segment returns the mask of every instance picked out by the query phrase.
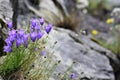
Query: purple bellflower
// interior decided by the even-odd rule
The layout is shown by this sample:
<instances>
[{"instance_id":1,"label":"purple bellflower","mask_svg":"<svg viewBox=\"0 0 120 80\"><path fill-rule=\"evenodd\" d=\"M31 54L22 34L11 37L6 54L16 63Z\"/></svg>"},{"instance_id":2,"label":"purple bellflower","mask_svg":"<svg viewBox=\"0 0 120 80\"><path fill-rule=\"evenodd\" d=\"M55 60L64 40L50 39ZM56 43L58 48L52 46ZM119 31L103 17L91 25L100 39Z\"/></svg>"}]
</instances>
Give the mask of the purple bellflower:
<instances>
[{"instance_id":1,"label":"purple bellflower","mask_svg":"<svg viewBox=\"0 0 120 80\"><path fill-rule=\"evenodd\" d=\"M34 28L37 24L36 19L32 18L34 19L31 19L31 24Z\"/></svg>"},{"instance_id":2,"label":"purple bellflower","mask_svg":"<svg viewBox=\"0 0 120 80\"><path fill-rule=\"evenodd\" d=\"M4 46L4 52L8 52L6 53L12 52L12 48L11 47L7 45L8 46Z\"/></svg>"},{"instance_id":3,"label":"purple bellflower","mask_svg":"<svg viewBox=\"0 0 120 80\"><path fill-rule=\"evenodd\" d=\"M43 25L44 23L44 19L42 17L40 20L40 24Z\"/></svg>"},{"instance_id":4,"label":"purple bellflower","mask_svg":"<svg viewBox=\"0 0 120 80\"><path fill-rule=\"evenodd\" d=\"M41 28L40 24L39 26L38 24L35 28L36 31L39 31Z\"/></svg>"},{"instance_id":5,"label":"purple bellflower","mask_svg":"<svg viewBox=\"0 0 120 80\"><path fill-rule=\"evenodd\" d=\"M12 21L9 21L7 24L9 29L11 30L13 26Z\"/></svg>"},{"instance_id":6,"label":"purple bellflower","mask_svg":"<svg viewBox=\"0 0 120 80\"><path fill-rule=\"evenodd\" d=\"M16 47L18 47L22 44L22 40L18 38L17 40L16 38Z\"/></svg>"},{"instance_id":7,"label":"purple bellflower","mask_svg":"<svg viewBox=\"0 0 120 80\"><path fill-rule=\"evenodd\" d=\"M28 34L24 34L23 36L23 40L24 42L28 42L28 37L29 35Z\"/></svg>"},{"instance_id":8,"label":"purple bellflower","mask_svg":"<svg viewBox=\"0 0 120 80\"><path fill-rule=\"evenodd\" d=\"M29 35L28 34L24 34L23 39L24 45L27 49L28 45L28 37Z\"/></svg>"},{"instance_id":9,"label":"purple bellflower","mask_svg":"<svg viewBox=\"0 0 120 80\"><path fill-rule=\"evenodd\" d=\"M76 78L76 74L74 73L71 74L71 79L75 79Z\"/></svg>"},{"instance_id":10,"label":"purple bellflower","mask_svg":"<svg viewBox=\"0 0 120 80\"><path fill-rule=\"evenodd\" d=\"M17 38L14 36L9 36L8 39L12 44L15 42L13 41Z\"/></svg>"},{"instance_id":11,"label":"purple bellflower","mask_svg":"<svg viewBox=\"0 0 120 80\"><path fill-rule=\"evenodd\" d=\"M44 49L40 54L40 56L45 56L47 53Z\"/></svg>"},{"instance_id":12,"label":"purple bellflower","mask_svg":"<svg viewBox=\"0 0 120 80\"><path fill-rule=\"evenodd\" d=\"M12 36L10 35L15 36L16 36L16 30L12 30L9 32L9 36Z\"/></svg>"},{"instance_id":13,"label":"purple bellflower","mask_svg":"<svg viewBox=\"0 0 120 80\"><path fill-rule=\"evenodd\" d=\"M39 31L37 35L37 39L40 39L44 34L44 32L43 31Z\"/></svg>"},{"instance_id":14,"label":"purple bellflower","mask_svg":"<svg viewBox=\"0 0 120 80\"><path fill-rule=\"evenodd\" d=\"M5 42L7 45L8 46L12 47L13 44L12 43L9 39L8 37L6 40L5 38Z\"/></svg>"},{"instance_id":15,"label":"purple bellflower","mask_svg":"<svg viewBox=\"0 0 120 80\"><path fill-rule=\"evenodd\" d=\"M48 35L49 33L50 32L52 28L52 24L48 24L48 26L45 26L45 30L47 33Z\"/></svg>"},{"instance_id":16,"label":"purple bellflower","mask_svg":"<svg viewBox=\"0 0 120 80\"><path fill-rule=\"evenodd\" d=\"M18 37L21 37L19 38L23 37L23 36L25 32L24 30L18 30Z\"/></svg>"},{"instance_id":17,"label":"purple bellflower","mask_svg":"<svg viewBox=\"0 0 120 80\"><path fill-rule=\"evenodd\" d=\"M33 42L35 42L36 38L37 40L37 36L36 32L32 32L31 34L30 32L30 37Z\"/></svg>"},{"instance_id":18,"label":"purple bellflower","mask_svg":"<svg viewBox=\"0 0 120 80\"><path fill-rule=\"evenodd\" d=\"M8 38L11 42L12 44L16 38L17 34L16 35L16 30L11 30L9 33L9 37Z\"/></svg>"}]
</instances>

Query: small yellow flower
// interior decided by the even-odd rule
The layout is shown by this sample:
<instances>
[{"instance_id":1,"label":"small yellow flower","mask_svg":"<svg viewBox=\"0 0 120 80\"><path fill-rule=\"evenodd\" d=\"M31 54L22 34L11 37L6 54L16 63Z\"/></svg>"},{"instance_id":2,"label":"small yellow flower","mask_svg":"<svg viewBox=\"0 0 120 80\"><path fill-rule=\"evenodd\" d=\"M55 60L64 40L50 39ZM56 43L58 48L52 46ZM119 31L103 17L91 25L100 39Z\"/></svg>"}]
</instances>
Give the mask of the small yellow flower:
<instances>
[{"instance_id":1,"label":"small yellow flower","mask_svg":"<svg viewBox=\"0 0 120 80\"><path fill-rule=\"evenodd\" d=\"M92 30L92 35L97 35L98 33L98 31L96 30Z\"/></svg>"},{"instance_id":2,"label":"small yellow flower","mask_svg":"<svg viewBox=\"0 0 120 80\"><path fill-rule=\"evenodd\" d=\"M108 18L106 21L107 24L111 24L114 23L114 19L112 18Z\"/></svg>"}]
</instances>

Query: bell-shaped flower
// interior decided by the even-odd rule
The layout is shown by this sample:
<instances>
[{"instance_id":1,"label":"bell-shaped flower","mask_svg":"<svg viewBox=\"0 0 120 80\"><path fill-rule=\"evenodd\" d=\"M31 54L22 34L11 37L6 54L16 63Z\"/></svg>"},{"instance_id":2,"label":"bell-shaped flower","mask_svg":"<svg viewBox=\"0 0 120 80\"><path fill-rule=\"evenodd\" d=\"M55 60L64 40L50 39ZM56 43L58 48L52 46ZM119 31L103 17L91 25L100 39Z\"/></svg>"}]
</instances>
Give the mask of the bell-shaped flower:
<instances>
[{"instance_id":1,"label":"bell-shaped flower","mask_svg":"<svg viewBox=\"0 0 120 80\"><path fill-rule=\"evenodd\" d=\"M8 46L4 46L4 52L8 52L6 53L12 52L12 48L11 47L7 45Z\"/></svg>"},{"instance_id":2,"label":"bell-shaped flower","mask_svg":"<svg viewBox=\"0 0 120 80\"><path fill-rule=\"evenodd\" d=\"M16 35L16 30L12 30L9 32L9 36L13 36L15 39Z\"/></svg>"},{"instance_id":3,"label":"bell-shaped flower","mask_svg":"<svg viewBox=\"0 0 120 80\"><path fill-rule=\"evenodd\" d=\"M12 44L15 42L13 41L17 38L14 36L9 36L8 39Z\"/></svg>"},{"instance_id":4,"label":"bell-shaped flower","mask_svg":"<svg viewBox=\"0 0 120 80\"><path fill-rule=\"evenodd\" d=\"M44 49L40 54L40 56L46 56L47 53Z\"/></svg>"},{"instance_id":5,"label":"bell-shaped flower","mask_svg":"<svg viewBox=\"0 0 120 80\"><path fill-rule=\"evenodd\" d=\"M6 40L5 38L5 44L6 42L7 46L11 46L11 48L13 44L12 43L9 39L8 37Z\"/></svg>"},{"instance_id":6,"label":"bell-shaped flower","mask_svg":"<svg viewBox=\"0 0 120 80\"><path fill-rule=\"evenodd\" d=\"M33 42L35 42L35 41L37 38L37 33L36 32L32 32L31 34L30 32L30 37Z\"/></svg>"},{"instance_id":7,"label":"bell-shaped flower","mask_svg":"<svg viewBox=\"0 0 120 80\"><path fill-rule=\"evenodd\" d=\"M74 73L71 74L71 79L75 79L76 78L76 74Z\"/></svg>"},{"instance_id":8,"label":"bell-shaped flower","mask_svg":"<svg viewBox=\"0 0 120 80\"><path fill-rule=\"evenodd\" d=\"M20 39L16 39L16 47L18 47L22 44L22 40Z\"/></svg>"},{"instance_id":9,"label":"bell-shaped flower","mask_svg":"<svg viewBox=\"0 0 120 80\"><path fill-rule=\"evenodd\" d=\"M7 25L10 30L12 29L13 25L12 21L8 21L10 22L7 22Z\"/></svg>"},{"instance_id":10,"label":"bell-shaped flower","mask_svg":"<svg viewBox=\"0 0 120 80\"><path fill-rule=\"evenodd\" d=\"M36 31L40 31L41 27L40 25L37 25L35 28Z\"/></svg>"},{"instance_id":11,"label":"bell-shaped flower","mask_svg":"<svg viewBox=\"0 0 120 80\"><path fill-rule=\"evenodd\" d=\"M43 31L39 31L37 35L37 39L40 39L44 34L44 32Z\"/></svg>"},{"instance_id":12,"label":"bell-shaped flower","mask_svg":"<svg viewBox=\"0 0 120 80\"><path fill-rule=\"evenodd\" d=\"M43 25L44 23L44 19L42 17L40 20L40 24Z\"/></svg>"},{"instance_id":13,"label":"bell-shaped flower","mask_svg":"<svg viewBox=\"0 0 120 80\"><path fill-rule=\"evenodd\" d=\"M25 32L24 30L18 30L18 32L17 32L19 37L21 38L21 36L22 38Z\"/></svg>"},{"instance_id":14,"label":"bell-shaped flower","mask_svg":"<svg viewBox=\"0 0 120 80\"><path fill-rule=\"evenodd\" d=\"M23 40L24 42L28 42L28 37L29 35L28 34L24 34L23 36Z\"/></svg>"},{"instance_id":15,"label":"bell-shaped flower","mask_svg":"<svg viewBox=\"0 0 120 80\"><path fill-rule=\"evenodd\" d=\"M29 35L28 34L24 34L23 39L24 46L27 48L28 46L28 37Z\"/></svg>"},{"instance_id":16,"label":"bell-shaped flower","mask_svg":"<svg viewBox=\"0 0 120 80\"><path fill-rule=\"evenodd\" d=\"M47 33L48 35L49 33L50 32L52 28L52 24L48 24L48 26L45 26L45 30Z\"/></svg>"},{"instance_id":17,"label":"bell-shaped flower","mask_svg":"<svg viewBox=\"0 0 120 80\"><path fill-rule=\"evenodd\" d=\"M31 24L34 28L37 24L37 23L36 19L31 19Z\"/></svg>"}]
</instances>

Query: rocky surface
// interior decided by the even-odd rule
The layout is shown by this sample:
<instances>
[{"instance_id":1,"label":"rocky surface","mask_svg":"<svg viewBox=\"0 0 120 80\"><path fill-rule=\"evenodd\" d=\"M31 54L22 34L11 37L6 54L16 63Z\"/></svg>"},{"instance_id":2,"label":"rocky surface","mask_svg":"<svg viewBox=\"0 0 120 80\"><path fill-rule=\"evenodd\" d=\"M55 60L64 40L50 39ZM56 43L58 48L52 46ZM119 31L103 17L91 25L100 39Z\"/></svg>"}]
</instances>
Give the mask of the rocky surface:
<instances>
[{"instance_id":1,"label":"rocky surface","mask_svg":"<svg viewBox=\"0 0 120 80\"><path fill-rule=\"evenodd\" d=\"M48 45L52 45L56 40L58 42L55 47L54 52L55 50L55 54L54 54L57 59L57 60L61 60L61 63L57 69L59 73L59 71L63 71L67 69L67 68L71 66L72 62L76 62L77 63L73 66L72 71L74 72L79 76L83 79L92 80L115 80L115 78L114 73L109 61L108 57L112 58L115 62L117 58L115 55L109 51L103 48L95 43L91 41L87 38L81 35L78 35L71 31L63 29L57 28L54 29L56 30L52 30L50 35L50 41ZM74 34L74 38L73 36Z\"/></svg>"},{"instance_id":2,"label":"rocky surface","mask_svg":"<svg viewBox=\"0 0 120 80\"><path fill-rule=\"evenodd\" d=\"M1 76L0 75L0 80L3 80Z\"/></svg>"},{"instance_id":3,"label":"rocky surface","mask_svg":"<svg viewBox=\"0 0 120 80\"><path fill-rule=\"evenodd\" d=\"M83 9L87 7L88 7L89 3L89 1L87 0L75 0L76 4L76 7L79 9Z\"/></svg>"},{"instance_id":4,"label":"rocky surface","mask_svg":"<svg viewBox=\"0 0 120 80\"><path fill-rule=\"evenodd\" d=\"M120 6L120 0L108 0L107 3L107 5L109 5L113 7Z\"/></svg>"},{"instance_id":5,"label":"rocky surface","mask_svg":"<svg viewBox=\"0 0 120 80\"><path fill-rule=\"evenodd\" d=\"M12 18L12 14L13 14L11 5L9 0L0 0L0 15L2 15L7 19L8 19Z\"/></svg>"}]
</instances>

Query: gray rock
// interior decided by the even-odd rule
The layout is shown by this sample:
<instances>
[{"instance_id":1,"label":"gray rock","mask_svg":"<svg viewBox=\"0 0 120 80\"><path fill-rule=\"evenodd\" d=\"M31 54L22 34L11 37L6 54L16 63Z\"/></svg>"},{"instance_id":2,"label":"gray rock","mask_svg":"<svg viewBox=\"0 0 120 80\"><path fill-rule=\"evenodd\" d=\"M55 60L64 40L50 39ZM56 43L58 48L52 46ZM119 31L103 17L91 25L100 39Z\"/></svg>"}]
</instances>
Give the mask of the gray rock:
<instances>
[{"instance_id":1,"label":"gray rock","mask_svg":"<svg viewBox=\"0 0 120 80\"><path fill-rule=\"evenodd\" d=\"M101 7L104 7L106 9L111 10L115 7L119 7L120 5L120 0L99 0L93 1L91 0L91 1L93 4L97 5L102 2L105 1L103 6ZM89 1L90 1L90 0L87 0ZM96 6L95 5L95 7L96 7Z\"/></svg>"},{"instance_id":2,"label":"gray rock","mask_svg":"<svg viewBox=\"0 0 120 80\"><path fill-rule=\"evenodd\" d=\"M0 75L0 80L3 80L1 76Z\"/></svg>"},{"instance_id":3,"label":"gray rock","mask_svg":"<svg viewBox=\"0 0 120 80\"><path fill-rule=\"evenodd\" d=\"M116 6L120 6L120 0L107 0L107 5L110 5L115 7Z\"/></svg>"},{"instance_id":4,"label":"gray rock","mask_svg":"<svg viewBox=\"0 0 120 80\"><path fill-rule=\"evenodd\" d=\"M76 2L76 7L79 9L83 9L87 7L88 7L89 3L89 1L87 0L75 0Z\"/></svg>"},{"instance_id":5,"label":"gray rock","mask_svg":"<svg viewBox=\"0 0 120 80\"><path fill-rule=\"evenodd\" d=\"M12 14L13 14L11 5L9 0L0 0L0 14L4 16L4 17L8 19L12 18Z\"/></svg>"},{"instance_id":6,"label":"gray rock","mask_svg":"<svg viewBox=\"0 0 120 80\"><path fill-rule=\"evenodd\" d=\"M57 60L61 60L61 63L57 69L58 73L59 71L61 72L65 71L67 68L71 66L72 62L76 62L72 69L72 72L75 72L77 75L78 76L83 79L94 80L115 80L115 79L112 67L111 68L110 62L107 56L102 53L103 51L107 52L105 53L110 56L111 54L116 60L116 56L109 51L105 49L94 43L88 39L84 37L79 37L82 35L79 35L79 36L71 31L57 28L54 29L56 30L52 30L52 31L49 36L50 36L49 44L47 45L51 45L56 41L58 42L54 48L55 54L54 54ZM75 38L71 36L71 35L78 36ZM76 40L79 39L81 40ZM92 47L94 48L91 48Z\"/></svg>"}]
</instances>

